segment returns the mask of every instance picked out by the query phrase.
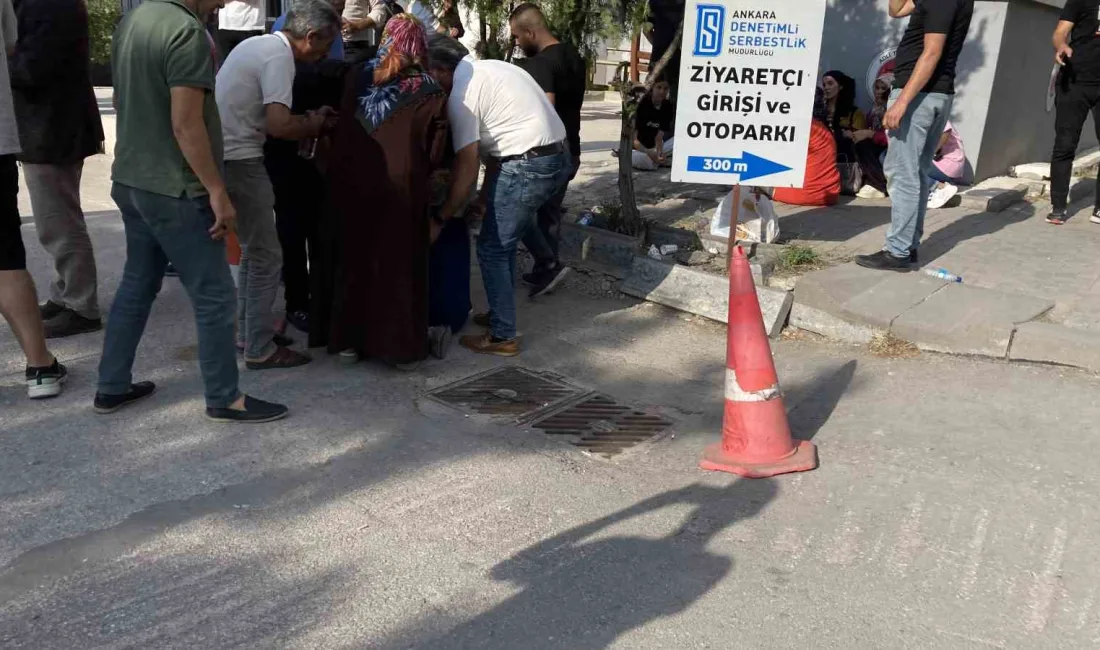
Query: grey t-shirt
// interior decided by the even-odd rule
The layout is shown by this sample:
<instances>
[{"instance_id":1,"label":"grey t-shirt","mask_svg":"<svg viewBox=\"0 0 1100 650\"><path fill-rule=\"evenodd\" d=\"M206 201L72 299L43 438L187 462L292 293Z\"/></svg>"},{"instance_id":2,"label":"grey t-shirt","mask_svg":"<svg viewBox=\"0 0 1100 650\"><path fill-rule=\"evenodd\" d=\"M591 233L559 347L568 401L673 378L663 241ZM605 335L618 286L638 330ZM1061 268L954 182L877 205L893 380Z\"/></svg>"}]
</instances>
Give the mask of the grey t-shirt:
<instances>
[{"instance_id":1,"label":"grey t-shirt","mask_svg":"<svg viewBox=\"0 0 1100 650\"><path fill-rule=\"evenodd\" d=\"M0 50L0 155L16 154L22 152L14 110L8 66L7 51L15 49L18 31L17 21L11 0L0 0L0 34L2 34L3 46Z\"/></svg>"}]
</instances>

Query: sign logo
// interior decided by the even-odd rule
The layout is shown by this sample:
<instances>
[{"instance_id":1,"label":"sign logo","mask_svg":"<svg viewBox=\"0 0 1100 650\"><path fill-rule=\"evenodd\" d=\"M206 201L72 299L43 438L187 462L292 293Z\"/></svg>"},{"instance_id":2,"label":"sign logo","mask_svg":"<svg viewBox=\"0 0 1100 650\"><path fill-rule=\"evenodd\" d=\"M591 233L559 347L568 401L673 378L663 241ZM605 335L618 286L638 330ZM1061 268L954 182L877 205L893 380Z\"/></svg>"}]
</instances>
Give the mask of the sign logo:
<instances>
[{"instance_id":1,"label":"sign logo","mask_svg":"<svg viewBox=\"0 0 1100 650\"><path fill-rule=\"evenodd\" d=\"M715 57L721 54L725 17L725 9L724 5L699 4L697 8L697 21L693 55L703 57Z\"/></svg>"}]
</instances>

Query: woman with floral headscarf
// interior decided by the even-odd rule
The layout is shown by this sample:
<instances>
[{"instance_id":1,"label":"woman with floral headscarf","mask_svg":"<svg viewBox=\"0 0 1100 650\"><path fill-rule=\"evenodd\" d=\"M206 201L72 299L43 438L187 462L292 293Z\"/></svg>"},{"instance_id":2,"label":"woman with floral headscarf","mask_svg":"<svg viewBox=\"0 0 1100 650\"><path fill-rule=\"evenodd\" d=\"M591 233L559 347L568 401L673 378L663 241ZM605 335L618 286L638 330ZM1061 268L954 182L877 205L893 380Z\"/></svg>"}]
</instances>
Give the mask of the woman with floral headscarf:
<instances>
[{"instance_id":1,"label":"woman with floral headscarf","mask_svg":"<svg viewBox=\"0 0 1100 650\"><path fill-rule=\"evenodd\" d=\"M348 72L338 126L333 134L328 169L332 207L321 225L330 253L325 256L327 284L320 300L315 300L310 331L311 346L327 345L330 352L349 357L372 357L403 368L429 356L429 272L431 175L441 166L448 143L447 94L425 71L427 48L424 26L410 14L400 14L388 20L376 56Z\"/></svg>"}]
</instances>

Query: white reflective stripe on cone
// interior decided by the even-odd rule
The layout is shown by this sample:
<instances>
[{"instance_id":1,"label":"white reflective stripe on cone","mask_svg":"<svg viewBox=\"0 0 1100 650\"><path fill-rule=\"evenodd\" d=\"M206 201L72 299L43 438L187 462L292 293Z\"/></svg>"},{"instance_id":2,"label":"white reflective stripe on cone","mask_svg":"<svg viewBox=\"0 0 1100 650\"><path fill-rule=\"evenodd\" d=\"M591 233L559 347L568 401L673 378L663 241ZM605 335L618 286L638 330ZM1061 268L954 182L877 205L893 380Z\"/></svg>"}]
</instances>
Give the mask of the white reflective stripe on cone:
<instances>
[{"instance_id":1,"label":"white reflective stripe on cone","mask_svg":"<svg viewBox=\"0 0 1100 650\"><path fill-rule=\"evenodd\" d=\"M727 368L725 380L725 399L730 401L741 402L764 402L781 396L780 390L778 384L769 387L762 390L749 392L742 390L737 379L736 371L731 368Z\"/></svg>"}]
</instances>

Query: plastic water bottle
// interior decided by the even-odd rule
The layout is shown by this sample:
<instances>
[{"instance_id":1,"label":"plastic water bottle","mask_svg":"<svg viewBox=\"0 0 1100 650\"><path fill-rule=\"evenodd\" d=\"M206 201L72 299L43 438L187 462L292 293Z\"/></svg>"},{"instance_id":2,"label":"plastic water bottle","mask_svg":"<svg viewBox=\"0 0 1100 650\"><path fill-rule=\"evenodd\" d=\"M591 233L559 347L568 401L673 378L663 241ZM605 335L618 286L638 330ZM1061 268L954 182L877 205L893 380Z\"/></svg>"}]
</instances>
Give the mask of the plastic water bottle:
<instances>
[{"instance_id":1,"label":"plastic water bottle","mask_svg":"<svg viewBox=\"0 0 1100 650\"><path fill-rule=\"evenodd\" d=\"M930 269L925 270L925 274L947 282L956 283L963 283L963 277L955 275L943 268Z\"/></svg>"}]
</instances>

